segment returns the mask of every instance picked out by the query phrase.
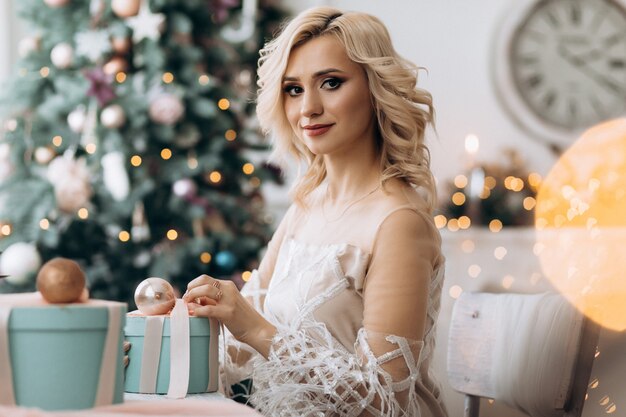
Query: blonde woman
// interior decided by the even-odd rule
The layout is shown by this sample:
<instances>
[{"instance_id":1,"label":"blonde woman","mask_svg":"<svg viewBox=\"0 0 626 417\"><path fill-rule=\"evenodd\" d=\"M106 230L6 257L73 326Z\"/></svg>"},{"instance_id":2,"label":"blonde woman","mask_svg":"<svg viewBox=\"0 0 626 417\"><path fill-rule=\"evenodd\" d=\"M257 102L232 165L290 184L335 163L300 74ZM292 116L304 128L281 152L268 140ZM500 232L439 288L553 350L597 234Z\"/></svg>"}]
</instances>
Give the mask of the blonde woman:
<instances>
[{"instance_id":1,"label":"blonde woman","mask_svg":"<svg viewBox=\"0 0 626 417\"><path fill-rule=\"evenodd\" d=\"M219 318L235 339L229 348L230 359L223 369L231 382L251 375L254 389L249 402L266 416L447 416L438 386L429 372L434 346L434 327L439 308L443 271L440 237L432 219L435 189L423 133L433 118L432 96L416 87L417 68L396 54L384 25L374 16L324 7L307 10L293 19L260 53L257 112L263 129L273 138L277 156L291 155L306 162L307 169L293 189L294 202L278 227L259 268L240 293L233 284L204 275L190 282L185 298L193 315Z\"/></svg>"}]
</instances>

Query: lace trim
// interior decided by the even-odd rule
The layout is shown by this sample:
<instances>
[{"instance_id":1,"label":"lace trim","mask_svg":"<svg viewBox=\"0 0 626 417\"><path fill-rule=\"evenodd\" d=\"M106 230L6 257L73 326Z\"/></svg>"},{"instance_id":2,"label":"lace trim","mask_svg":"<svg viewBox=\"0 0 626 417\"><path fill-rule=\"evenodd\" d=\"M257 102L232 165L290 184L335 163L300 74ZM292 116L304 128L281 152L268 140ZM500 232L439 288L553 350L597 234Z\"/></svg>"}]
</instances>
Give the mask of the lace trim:
<instances>
[{"instance_id":1,"label":"lace trim","mask_svg":"<svg viewBox=\"0 0 626 417\"><path fill-rule=\"evenodd\" d=\"M354 350L361 355L347 353L321 323L305 322L301 329L280 328L273 342L268 361L257 364L253 376L255 388L250 401L262 414L270 416L299 416L303 415L328 416L334 415L347 416L358 416L368 412L377 416L420 416L420 411L415 386L420 377L419 372L423 343L392 335L382 336L388 342L394 344L396 348L378 356L371 350L369 339L380 335L360 329ZM408 377L395 382L384 366L397 358L403 358L402 370L408 370ZM396 394L402 394L400 400Z\"/></svg>"}]
</instances>

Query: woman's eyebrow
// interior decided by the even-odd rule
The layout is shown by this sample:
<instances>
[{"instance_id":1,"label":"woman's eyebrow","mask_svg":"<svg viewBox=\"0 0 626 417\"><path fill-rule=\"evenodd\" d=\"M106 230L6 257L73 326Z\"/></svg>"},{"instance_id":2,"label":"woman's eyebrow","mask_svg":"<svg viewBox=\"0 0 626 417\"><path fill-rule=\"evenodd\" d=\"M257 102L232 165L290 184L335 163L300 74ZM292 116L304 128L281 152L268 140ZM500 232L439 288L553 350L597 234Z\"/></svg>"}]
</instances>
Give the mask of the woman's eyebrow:
<instances>
[{"instance_id":1,"label":"woman's eyebrow","mask_svg":"<svg viewBox=\"0 0 626 417\"><path fill-rule=\"evenodd\" d=\"M342 70L334 68L327 68L329 69L325 69L318 71L313 74L313 78L318 78L322 76L326 75L330 73L334 73L338 72L341 73L345 73ZM283 76L283 82L288 81L299 81L298 77L289 76L285 76L284 78Z\"/></svg>"}]
</instances>

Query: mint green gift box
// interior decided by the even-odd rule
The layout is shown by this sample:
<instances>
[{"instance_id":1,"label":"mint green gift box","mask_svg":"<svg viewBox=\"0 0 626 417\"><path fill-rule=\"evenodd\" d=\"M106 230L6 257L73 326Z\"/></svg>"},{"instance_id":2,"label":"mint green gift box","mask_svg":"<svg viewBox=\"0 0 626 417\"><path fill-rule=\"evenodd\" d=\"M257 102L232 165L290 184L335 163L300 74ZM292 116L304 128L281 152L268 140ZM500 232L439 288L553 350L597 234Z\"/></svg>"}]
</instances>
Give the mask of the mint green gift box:
<instances>
[{"instance_id":1,"label":"mint green gift box","mask_svg":"<svg viewBox=\"0 0 626 417\"><path fill-rule=\"evenodd\" d=\"M16 405L26 407L34 407L46 410L71 410L91 408L97 405L115 404L123 402L123 371L122 334L127 308L125 303L91 300L86 303L80 304L47 305L37 306L16 306L11 309L8 324L8 345L12 374L14 396ZM119 325L110 331L117 334L115 345L116 352L113 363L102 363L109 326L109 307L120 311ZM100 373L105 369L115 374L109 380L115 386L105 388L111 395L100 404L96 404L98 390L101 378Z\"/></svg>"},{"instance_id":2,"label":"mint green gift box","mask_svg":"<svg viewBox=\"0 0 626 417\"><path fill-rule=\"evenodd\" d=\"M189 317L189 379L187 393L194 394L217 391L217 383L219 367L218 356L218 351L219 328L215 321L199 317ZM125 391L131 393L144 393L167 394L170 383L170 366L171 324L170 317L163 317L163 322L160 353L158 364L152 364L158 368L154 390L144 391L140 389L140 383L142 368L142 358L144 349L146 322L147 317L131 313L126 317L125 339L131 343L131 348L128 353L129 363L126 370L125 385Z\"/></svg>"}]
</instances>

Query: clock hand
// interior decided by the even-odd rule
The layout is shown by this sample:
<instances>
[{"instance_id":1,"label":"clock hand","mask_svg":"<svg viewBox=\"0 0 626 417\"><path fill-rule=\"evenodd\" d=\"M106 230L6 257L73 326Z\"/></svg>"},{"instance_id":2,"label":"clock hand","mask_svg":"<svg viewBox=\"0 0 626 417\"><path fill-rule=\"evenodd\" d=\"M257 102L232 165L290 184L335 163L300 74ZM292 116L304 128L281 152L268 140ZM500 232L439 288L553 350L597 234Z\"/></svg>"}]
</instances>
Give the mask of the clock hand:
<instances>
[{"instance_id":1,"label":"clock hand","mask_svg":"<svg viewBox=\"0 0 626 417\"><path fill-rule=\"evenodd\" d=\"M597 71L591 67L587 65L587 61L579 55L571 54L563 45L559 45L558 50L559 55L585 75L596 81L599 84L607 88L613 92L622 96L622 97L626 95L626 90L612 80Z\"/></svg>"}]
</instances>

